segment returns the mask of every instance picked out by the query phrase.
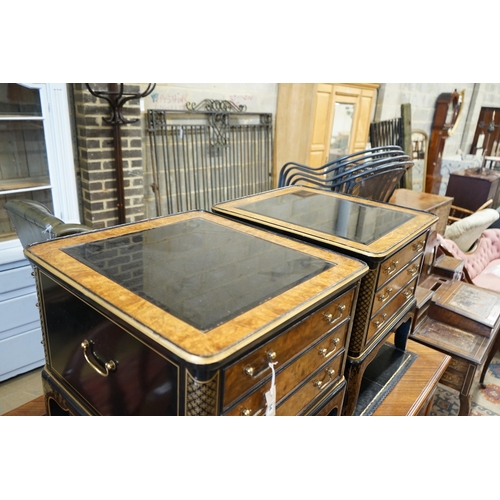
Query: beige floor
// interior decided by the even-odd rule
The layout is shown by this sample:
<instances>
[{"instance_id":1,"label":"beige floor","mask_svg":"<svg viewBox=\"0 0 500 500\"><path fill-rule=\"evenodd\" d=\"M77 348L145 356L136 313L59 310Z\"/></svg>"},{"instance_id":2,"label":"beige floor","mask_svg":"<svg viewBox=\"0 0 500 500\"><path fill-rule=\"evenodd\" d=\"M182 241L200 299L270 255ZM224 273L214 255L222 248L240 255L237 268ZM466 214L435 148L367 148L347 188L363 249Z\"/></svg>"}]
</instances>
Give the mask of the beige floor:
<instances>
[{"instance_id":1,"label":"beige floor","mask_svg":"<svg viewBox=\"0 0 500 500\"><path fill-rule=\"evenodd\" d=\"M41 378L41 368L29 372L18 376L0 383L0 415L1 415L26 403L43 394Z\"/></svg>"}]
</instances>

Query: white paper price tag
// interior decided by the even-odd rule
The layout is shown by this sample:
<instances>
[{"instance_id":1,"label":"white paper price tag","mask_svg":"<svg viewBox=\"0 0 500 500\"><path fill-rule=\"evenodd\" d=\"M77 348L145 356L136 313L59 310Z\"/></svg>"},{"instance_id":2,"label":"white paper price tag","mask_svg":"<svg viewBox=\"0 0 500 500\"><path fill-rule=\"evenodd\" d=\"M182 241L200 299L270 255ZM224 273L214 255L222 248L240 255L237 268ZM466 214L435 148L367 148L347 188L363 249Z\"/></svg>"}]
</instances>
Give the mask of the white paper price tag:
<instances>
[{"instance_id":1,"label":"white paper price tag","mask_svg":"<svg viewBox=\"0 0 500 500\"><path fill-rule=\"evenodd\" d=\"M274 366L276 363L269 362L269 366L271 369L272 373L271 386L269 390L265 393L266 403L266 416L275 416L276 398L275 374Z\"/></svg>"}]
</instances>

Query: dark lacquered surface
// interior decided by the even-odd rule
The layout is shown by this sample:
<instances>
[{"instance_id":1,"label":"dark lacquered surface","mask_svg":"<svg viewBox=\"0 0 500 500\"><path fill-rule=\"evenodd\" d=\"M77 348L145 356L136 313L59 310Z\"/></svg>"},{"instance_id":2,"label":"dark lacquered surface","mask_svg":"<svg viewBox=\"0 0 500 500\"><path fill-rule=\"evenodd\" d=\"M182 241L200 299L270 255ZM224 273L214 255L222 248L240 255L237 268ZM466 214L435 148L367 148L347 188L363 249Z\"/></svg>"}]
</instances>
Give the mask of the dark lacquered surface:
<instances>
[{"instance_id":1,"label":"dark lacquered surface","mask_svg":"<svg viewBox=\"0 0 500 500\"><path fill-rule=\"evenodd\" d=\"M99 415L157 415L174 416L178 414L178 367L158 354L110 320L44 275L41 275L46 326L48 331L47 346L49 353L50 369L64 379L78 395L81 400L92 406ZM116 369L110 372L108 377L98 374L86 360L81 344L85 339L91 344L87 354L91 362L104 371L104 364L112 360L116 365Z\"/></svg>"},{"instance_id":2,"label":"dark lacquered surface","mask_svg":"<svg viewBox=\"0 0 500 500\"><path fill-rule=\"evenodd\" d=\"M240 204L234 205L237 209L272 218L284 222L293 224L366 245L370 244L412 219L414 215L406 213L387 207L368 205L358 201L332 197L322 192L298 191L293 193L278 194L270 198L253 201L242 199Z\"/></svg>"},{"instance_id":3,"label":"dark lacquered surface","mask_svg":"<svg viewBox=\"0 0 500 500\"><path fill-rule=\"evenodd\" d=\"M180 319L202 331L206 331L245 312L335 265L311 256L201 218L189 220L158 227L127 235L67 248L63 251L95 270Z\"/></svg>"}]
</instances>

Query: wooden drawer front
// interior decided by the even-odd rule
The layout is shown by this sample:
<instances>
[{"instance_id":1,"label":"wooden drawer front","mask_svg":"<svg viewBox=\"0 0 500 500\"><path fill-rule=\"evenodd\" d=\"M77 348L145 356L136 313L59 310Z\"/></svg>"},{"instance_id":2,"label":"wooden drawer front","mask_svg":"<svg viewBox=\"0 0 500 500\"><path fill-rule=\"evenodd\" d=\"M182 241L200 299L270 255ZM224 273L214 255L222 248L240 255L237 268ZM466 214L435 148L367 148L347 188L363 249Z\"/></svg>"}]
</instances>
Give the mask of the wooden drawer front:
<instances>
[{"instance_id":1,"label":"wooden drawer front","mask_svg":"<svg viewBox=\"0 0 500 500\"><path fill-rule=\"evenodd\" d=\"M349 319L354 295L354 288L343 295L309 316L304 320L243 358L225 371L224 407L226 408L234 401L270 375L269 361L277 362L276 369L278 371L287 364L290 360L319 339L326 333ZM347 328L347 324L338 335L340 341L337 347L337 351L344 347Z\"/></svg>"},{"instance_id":2,"label":"wooden drawer front","mask_svg":"<svg viewBox=\"0 0 500 500\"><path fill-rule=\"evenodd\" d=\"M376 288L377 290L385 283L391 279L411 261L415 259L418 255L422 253L425 248L427 233L425 233L407 245L402 249L381 263L380 267L380 271Z\"/></svg>"},{"instance_id":3,"label":"wooden drawer front","mask_svg":"<svg viewBox=\"0 0 500 500\"><path fill-rule=\"evenodd\" d=\"M336 355L344 348L349 323L345 322L341 327L336 329L285 368L277 372L275 380L276 388L276 400L278 404L282 399L303 382L308 376L319 368L324 363L326 359ZM269 390L271 383L270 377L268 382L254 392L227 414L234 415L247 414L249 410L252 415L260 414L262 409L265 414L265 398L264 394ZM334 377L338 377L339 373L337 371Z\"/></svg>"},{"instance_id":4,"label":"wooden drawer front","mask_svg":"<svg viewBox=\"0 0 500 500\"><path fill-rule=\"evenodd\" d=\"M45 276L41 275L43 286L43 301L45 317L44 327L48 353L48 367L80 400L95 409L95 413L102 415L178 415L178 367L140 341L115 323ZM88 347L83 347L84 342L88 342Z\"/></svg>"},{"instance_id":5,"label":"wooden drawer front","mask_svg":"<svg viewBox=\"0 0 500 500\"><path fill-rule=\"evenodd\" d=\"M345 395L346 385L345 378L342 382L338 383L335 389L333 389L331 394L327 396L328 402L325 404L316 406L311 410L306 413L307 415L324 416L340 416L342 413L343 403Z\"/></svg>"},{"instance_id":6,"label":"wooden drawer front","mask_svg":"<svg viewBox=\"0 0 500 500\"><path fill-rule=\"evenodd\" d=\"M343 364L344 356L344 352L335 358L329 363L307 380L305 384L284 402L284 403L277 407L276 414L279 416L296 415L300 413L317 398L323 398L324 393L338 382L339 378L337 375L340 368ZM329 374L333 371L333 376Z\"/></svg>"},{"instance_id":7,"label":"wooden drawer front","mask_svg":"<svg viewBox=\"0 0 500 500\"><path fill-rule=\"evenodd\" d=\"M375 335L385 327L385 325L389 324L398 311L414 296L416 285L416 278L405 287L389 302L370 320L367 338L367 343Z\"/></svg>"},{"instance_id":8,"label":"wooden drawer front","mask_svg":"<svg viewBox=\"0 0 500 500\"><path fill-rule=\"evenodd\" d=\"M441 383L451 388L461 392L463 387L466 376L466 374L455 370L449 366L446 371L440 379L440 383Z\"/></svg>"},{"instance_id":9,"label":"wooden drawer front","mask_svg":"<svg viewBox=\"0 0 500 500\"><path fill-rule=\"evenodd\" d=\"M372 315L376 313L379 310L388 302L399 293L401 289L405 287L409 282L419 274L423 256L423 254L416 259L412 261L398 274L390 281L385 283L376 293L372 310Z\"/></svg>"},{"instance_id":10,"label":"wooden drawer front","mask_svg":"<svg viewBox=\"0 0 500 500\"><path fill-rule=\"evenodd\" d=\"M449 368L461 373L466 374L470 366L468 362L464 360L452 357L451 362L450 360Z\"/></svg>"},{"instance_id":11,"label":"wooden drawer front","mask_svg":"<svg viewBox=\"0 0 500 500\"><path fill-rule=\"evenodd\" d=\"M316 390L307 401L305 400L307 396L303 396L298 404L303 406L297 407L297 403L293 406L287 406L287 410L293 413L284 413L280 408L281 403L286 396L314 371L310 369L314 366L317 370L318 359L324 365L322 370L332 370L324 373L324 383L320 384L325 388L330 387L340 378L345 356L345 350L339 353L327 363L323 362L325 358L319 354L319 350L330 344L332 337L330 334L327 339L311 349L303 356L276 375L276 393L277 409L276 414L296 415L299 411L312 401L321 390L315 387ZM270 389L271 383L270 379L225 414L229 416L261 416L266 414L266 406L265 393ZM309 380L308 384L313 384ZM301 392L301 388L296 392Z\"/></svg>"}]
</instances>

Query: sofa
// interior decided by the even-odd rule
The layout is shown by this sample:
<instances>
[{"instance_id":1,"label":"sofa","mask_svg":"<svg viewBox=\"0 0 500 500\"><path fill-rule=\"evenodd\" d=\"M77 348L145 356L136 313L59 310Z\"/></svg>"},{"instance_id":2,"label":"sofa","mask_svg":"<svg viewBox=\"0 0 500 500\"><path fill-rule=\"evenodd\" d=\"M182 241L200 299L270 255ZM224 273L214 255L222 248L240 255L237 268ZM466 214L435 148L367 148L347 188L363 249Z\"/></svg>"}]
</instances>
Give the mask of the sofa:
<instances>
[{"instance_id":1,"label":"sofa","mask_svg":"<svg viewBox=\"0 0 500 500\"><path fill-rule=\"evenodd\" d=\"M457 243L438 234L437 237L440 247L449 255L464 262L465 279L477 286L498 292L500 292L500 229L496 228L491 228L483 231L479 238L469 251L465 252L458 247Z\"/></svg>"}]
</instances>

